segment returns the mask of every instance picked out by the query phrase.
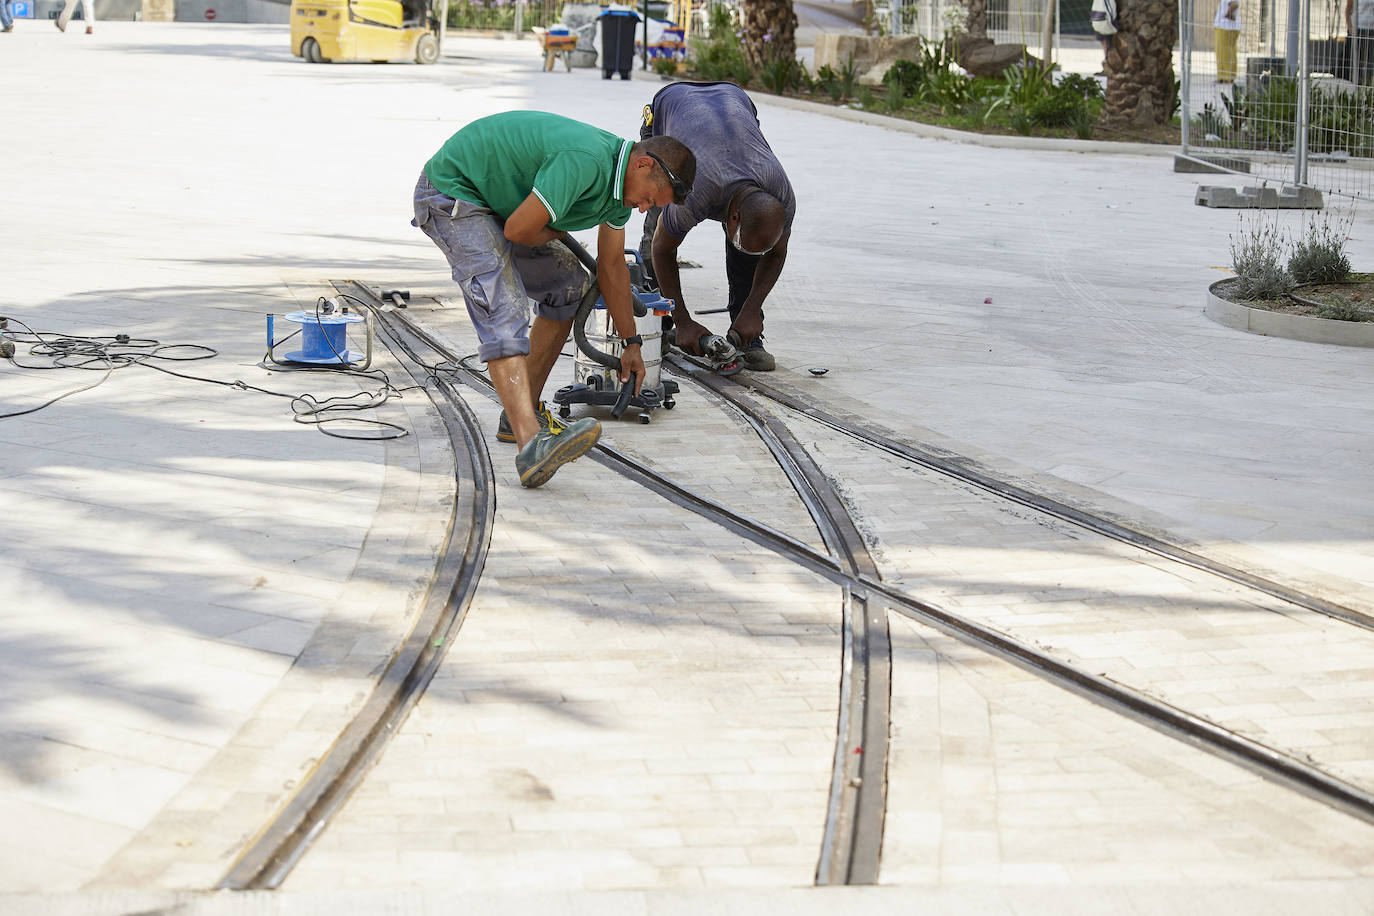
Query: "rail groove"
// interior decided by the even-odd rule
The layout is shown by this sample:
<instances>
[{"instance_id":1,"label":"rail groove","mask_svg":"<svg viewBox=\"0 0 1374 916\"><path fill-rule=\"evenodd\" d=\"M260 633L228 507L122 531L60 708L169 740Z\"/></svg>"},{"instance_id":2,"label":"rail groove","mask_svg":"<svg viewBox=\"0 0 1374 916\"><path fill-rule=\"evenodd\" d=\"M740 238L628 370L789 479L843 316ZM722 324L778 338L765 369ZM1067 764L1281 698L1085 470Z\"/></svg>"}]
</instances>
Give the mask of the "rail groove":
<instances>
[{"instance_id":1,"label":"rail groove","mask_svg":"<svg viewBox=\"0 0 1374 916\"><path fill-rule=\"evenodd\" d=\"M495 512L494 474L476 417L448 383L440 379L438 387L443 399L433 399L453 442L458 463L459 495L453 506L439 560L415 624L392 657L368 700L287 802L250 843L216 886L217 890L277 889L365 776L429 684L471 602L488 549ZM378 309L379 325L399 348L418 361L413 336ZM425 377L406 366L413 379L424 388Z\"/></svg>"},{"instance_id":2,"label":"rail groove","mask_svg":"<svg viewBox=\"0 0 1374 916\"><path fill-rule=\"evenodd\" d=\"M739 410L771 449L814 518L826 547L826 553L695 493L602 443L590 453L593 460L688 510L809 569L841 587L844 601L844 652L834 771L816 883L876 883L880 864L885 793L891 663L885 612L889 608L1158 730L1192 744L1365 821L1374 824L1374 795L1309 763L1101 675L1092 674L995 629L930 604L885 584L843 501L792 433L744 394L747 389L879 449L1084 528L1233 581L1301 607L1374 630L1374 618L1202 556L1178 546L1004 482L959 463L855 425L762 382L729 383L673 358L674 367ZM275 887L346 797L432 675L441 652L412 652L418 634L434 615L428 598L425 612L364 711L376 703L387 707L386 715L358 716L330 753L282 813L240 859L220 887ZM465 581L456 582L443 604L448 623L433 622L446 633L458 624L476 583L472 563L484 557L494 510L494 491L489 460L474 417L453 387L452 376L438 381L446 402L439 406L452 435L463 440L470 467L484 472L471 500L472 532L481 531L479 548L470 540L459 561L446 549L444 563L469 569ZM468 385L494 399L489 381L408 316L389 308L358 283L352 293L372 305L395 344L418 362L421 345L450 362ZM401 676L402 659L409 659L410 676Z\"/></svg>"},{"instance_id":3,"label":"rail groove","mask_svg":"<svg viewBox=\"0 0 1374 916\"><path fill-rule=\"evenodd\" d=\"M834 430L880 450L1098 534L1212 574L1296 606L1369 630L1374 631L1374 616L1199 554L1187 548L999 479L972 466L968 460L953 454L942 457L929 450L854 424L808 401L754 377L742 380L736 375L735 383Z\"/></svg>"}]
</instances>

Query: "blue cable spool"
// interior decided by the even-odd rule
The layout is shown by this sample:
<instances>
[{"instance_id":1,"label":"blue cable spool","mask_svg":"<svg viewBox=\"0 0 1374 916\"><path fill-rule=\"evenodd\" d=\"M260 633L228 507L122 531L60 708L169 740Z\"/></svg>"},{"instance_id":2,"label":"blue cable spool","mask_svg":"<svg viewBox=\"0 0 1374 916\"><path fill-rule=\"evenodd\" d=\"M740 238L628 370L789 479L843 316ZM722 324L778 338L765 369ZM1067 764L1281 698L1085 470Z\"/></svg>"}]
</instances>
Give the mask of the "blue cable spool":
<instances>
[{"instance_id":1,"label":"blue cable spool","mask_svg":"<svg viewBox=\"0 0 1374 916\"><path fill-rule=\"evenodd\" d=\"M312 312L300 311L284 315L284 319L301 324L302 349L287 353L285 359L303 363L340 365L359 361L363 356L347 350L347 325L365 321L362 315L349 313L319 314Z\"/></svg>"}]
</instances>

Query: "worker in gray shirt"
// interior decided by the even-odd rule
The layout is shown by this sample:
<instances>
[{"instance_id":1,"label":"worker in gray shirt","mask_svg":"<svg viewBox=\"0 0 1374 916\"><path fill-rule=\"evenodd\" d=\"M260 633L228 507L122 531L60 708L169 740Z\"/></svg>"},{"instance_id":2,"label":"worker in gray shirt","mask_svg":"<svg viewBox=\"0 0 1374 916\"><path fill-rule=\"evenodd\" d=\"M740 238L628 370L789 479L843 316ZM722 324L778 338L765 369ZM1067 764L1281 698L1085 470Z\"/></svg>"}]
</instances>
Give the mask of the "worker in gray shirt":
<instances>
[{"instance_id":1,"label":"worker in gray shirt","mask_svg":"<svg viewBox=\"0 0 1374 916\"><path fill-rule=\"evenodd\" d=\"M721 222L724 231L730 319L729 339L740 352L738 367L771 372L777 363L763 345L764 318L763 305L783 269L795 208L795 197L787 175L762 134L755 107L746 93L734 84L677 82L662 89L645 108L641 139L662 134L690 143L698 164L692 191L683 203L648 212L639 253L651 269L661 294L677 303L671 320L678 348L699 356L701 339L712 332L693 318L682 296L677 257L679 244L697 224L707 219Z\"/></svg>"}]
</instances>

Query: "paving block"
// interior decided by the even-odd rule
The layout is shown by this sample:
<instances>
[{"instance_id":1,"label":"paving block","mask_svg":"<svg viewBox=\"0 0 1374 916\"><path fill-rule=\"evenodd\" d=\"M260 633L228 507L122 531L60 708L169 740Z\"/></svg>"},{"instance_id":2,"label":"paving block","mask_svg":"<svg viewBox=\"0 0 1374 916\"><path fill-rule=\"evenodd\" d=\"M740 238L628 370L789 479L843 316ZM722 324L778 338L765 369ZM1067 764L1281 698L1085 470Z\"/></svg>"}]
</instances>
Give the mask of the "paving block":
<instances>
[{"instance_id":1,"label":"paving block","mask_svg":"<svg viewBox=\"0 0 1374 916\"><path fill-rule=\"evenodd\" d=\"M1323 200L1321 192L1310 188L1280 188L1256 187L1236 188L1221 186L1199 186L1195 196L1195 204L1215 208L1323 209Z\"/></svg>"},{"instance_id":2,"label":"paving block","mask_svg":"<svg viewBox=\"0 0 1374 916\"><path fill-rule=\"evenodd\" d=\"M1184 173L1249 173L1251 169L1251 161L1241 157L1210 155L1175 155L1174 160L1174 171Z\"/></svg>"}]
</instances>

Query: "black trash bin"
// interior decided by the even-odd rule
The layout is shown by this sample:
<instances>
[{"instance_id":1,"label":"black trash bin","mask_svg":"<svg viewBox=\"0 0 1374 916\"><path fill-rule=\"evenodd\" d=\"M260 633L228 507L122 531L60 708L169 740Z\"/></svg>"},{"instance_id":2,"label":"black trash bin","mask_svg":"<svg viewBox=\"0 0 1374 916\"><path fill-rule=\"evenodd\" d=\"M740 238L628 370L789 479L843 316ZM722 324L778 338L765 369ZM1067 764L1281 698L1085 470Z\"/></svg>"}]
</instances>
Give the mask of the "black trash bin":
<instances>
[{"instance_id":1,"label":"black trash bin","mask_svg":"<svg viewBox=\"0 0 1374 916\"><path fill-rule=\"evenodd\" d=\"M1264 90L1270 77L1282 77L1286 75L1286 62L1284 57L1267 57L1255 56L1246 59L1246 73L1245 88L1250 93L1258 93Z\"/></svg>"},{"instance_id":2,"label":"black trash bin","mask_svg":"<svg viewBox=\"0 0 1374 916\"><path fill-rule=\"evenodd\" d=\"M610 79L613 73L618 73L622 79L630 80L630 71L633 65L635 33L640 18L638 14L630 10L613 10L608 10L599 17L601 32L601 50L603 78Z\"/></svg>"}]
</instances>

